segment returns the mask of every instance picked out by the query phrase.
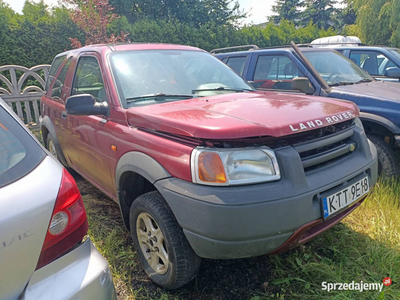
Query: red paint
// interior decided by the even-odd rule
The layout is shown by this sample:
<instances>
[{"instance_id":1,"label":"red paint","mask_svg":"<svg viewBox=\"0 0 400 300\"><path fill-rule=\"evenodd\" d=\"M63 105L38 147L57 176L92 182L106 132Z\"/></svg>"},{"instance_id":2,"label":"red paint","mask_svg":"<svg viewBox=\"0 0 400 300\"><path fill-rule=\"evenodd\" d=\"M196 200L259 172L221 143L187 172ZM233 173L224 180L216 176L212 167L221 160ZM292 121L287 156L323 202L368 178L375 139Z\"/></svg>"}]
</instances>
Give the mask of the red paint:
<instances>
[{"instance_id":1,"label":"red paint","mask_svg":"<svg viewBox=\"0 0 400 300\"><path fill-rule=\"evenodd\" d=\"M316 236L332 227L338 223L347 216L359 206L365 200L365 196L364 198L342 212L325 221L318 219L304 225L295 231L292 235L286 242L276 249L268 254L271 255L283 253L293 248L310 240Z\"/></svg>"},{"instance_id":2,"label":"red paint","mask_svg":"<svg viewBox=\"0 0 400 300\"><path fill-rule=\"evenodd\" d=\"M175 134L207 139L226 139L261 136L269 136L278 137L300 132L300 129L294 132L290 126L291 124L295 130L300 122L305 124L310 121L320 120L323 127L329 125L326 118L349 111L354 116L358 116L358 111L352 102L340 102L336 100L322 97L299 95L271 92L245 92L200 98L128 109L127 113L128 123L132 126L143 127ZM338 121L344 122L344 118Z\"/></svg>"},{"instance_id":3,"label":"red paint","mask_svg":"<svg viewBox=\"0 0 400 300\"><path fill-rule=\"evenodd\" d=\"M50 92L42 98L42 114L49 116L52 121L68 164L88 180L112 198L116 199L115 170L121 156L130 151L138 151L151 157L159 163L174 177L191 181L190 162L190 155L198 139L219 140L263 136L279 137L315 128L300 129L300 124L320 120L323 127L329 124L326 118L337 114L350 113L354 116L358 115L358 110L351 102L339 101L328 98L283 93L259 92L234 93L127 109L121 108L108 61L108 55L114 51L128 51L162 49L194 51L203 51L197 48L186 46L155 44L128 44L111 46L103 45L91 46L68 52L67 57L72 60L68 71L61 98L51 98ZM62 112L65 111L64 102L70 96L72 83L78 60L83 55L92 55L98 59L109 103L110 115L106 118L102 116L72 116L62 117ZM175 139L167 138L169 134L175 135ZM158 130L165 135L153 134ZM111 145L115 145L117 151L112 150ZM191 137L191 142L182 142Z\"/></svg>"}]
</instances>

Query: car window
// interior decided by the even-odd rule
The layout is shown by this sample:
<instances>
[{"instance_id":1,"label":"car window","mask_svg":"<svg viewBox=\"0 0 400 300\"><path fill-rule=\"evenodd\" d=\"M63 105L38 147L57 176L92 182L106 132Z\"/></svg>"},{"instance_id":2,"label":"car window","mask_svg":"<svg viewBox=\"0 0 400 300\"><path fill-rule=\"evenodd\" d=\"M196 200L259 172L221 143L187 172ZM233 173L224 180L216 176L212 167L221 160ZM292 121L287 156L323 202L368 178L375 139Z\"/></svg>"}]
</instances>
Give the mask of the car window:
<instances>
[{"instance_id":1,"label":"car window","mask_svg":"<svg viewBox=\"0 0 400 300\"><path fill-rule=\"evenodd\" d=\"M46 83L45 90L48 91L56 73L62 63L66 57L65 55L63 56L57 57L54 59L49 71L48 77Z\"/></svg>"},{"instance_id":2,"label":"car window","mask_svg":"<svg viewBox=\"0 0 400 300\"><path fill-rule=\"evenodd\" d=\"M0 188L13 182L24 176L34 169L43 159L46 154L34 140L8 112L4 108L0 106Z\"/></svg>"},{"instance_id":3,"label":"car window","mask_svg":"<svg viewBox=\"0 0 400 300\"><path fill-rule=\"evenodd\" d=\"M357 51L351 51L350 59L363 69L373 76L385 76L386 69L393 67L397 66L388 58L384 55L378 52L374 51L363 51L359 50Z\"/></svg>"},{"instance_id":4,"label":"car window","mask_svg":"<svg viewBox=\"0 0 400 300\"><path fill-rule=\"evenodd\" d=\"M228 58L229 57L224 57L226 58L222 58L221 61L225 63L227 62Z\"/></svg>"},{"instance_id":5,"label":"car window","mask_svg":"<svg viewBox=\"0 0 400 300\"><path fill-rule=\"evenodd\" d=\"M301 77L305 77L304 75L293 62L291 59L283 55L265 55L258 57L254 74L253 79L253 86L257 88L267 89L271 89L292 90L292 82L294 78Z\"/></svg>"},{"instance_id":6,"label":"car window","mask_svg":"<svg viewBox=\"0 0 400 300\"><path fill-rule=\"evenodd\" d=\"M230 57L227 62L227 65L231 67L238 75L242 75L244 70L245 62L247 57L246 56L242 56L240 57Z\"/></svg>"},{"instance_id":7,"label":"car window","mask_svg":"<svg viewBox=\"0 0 400 300\"><path fill-rule=\"evenodd\" d=\"M60 72L55 80L51 93L51 97L56 98L60 98L61 96L64 84L68 70L69 67L71 62L71 59L68 59L65 63Z\"/></svg>"},{"instance_id":8,"label":"car window","mask_svg":"<svg viewBox=\"0 0 400 300\"><path fill-rule=\"evenodd\" d=\"M107 101L107 97L101 73L101 69L99 64L96 58L91 56L85 56L80 58L78 64L73 84L72 91L72 95L83 94L90 94L95 98L97 102L102 102Z\"/></svg>"}]
</instances>

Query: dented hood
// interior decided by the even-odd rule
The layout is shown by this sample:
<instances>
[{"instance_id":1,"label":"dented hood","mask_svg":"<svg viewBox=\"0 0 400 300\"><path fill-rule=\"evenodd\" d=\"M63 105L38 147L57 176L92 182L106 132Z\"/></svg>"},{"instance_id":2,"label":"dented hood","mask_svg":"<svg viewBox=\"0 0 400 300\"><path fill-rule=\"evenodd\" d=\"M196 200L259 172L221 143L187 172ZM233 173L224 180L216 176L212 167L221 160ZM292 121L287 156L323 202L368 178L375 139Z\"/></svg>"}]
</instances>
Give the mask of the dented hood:
<instances>
[{"instance_id":1,"label":"dented hood","mask_svg":"<svg viewBox=\"0 0 400 300\"><path fill-rule=\"evenodd\" d=\"M358 109L352 102L334 100L334 99L286 93L266 92L250 92L246 93L236 93L178 101L127 109L127 122L134 127L144 128L168 133L205 139L230 139L261 136L269 136L278 137L306 131L351 119L358 115Z\"/></svg>"}]
</instances>

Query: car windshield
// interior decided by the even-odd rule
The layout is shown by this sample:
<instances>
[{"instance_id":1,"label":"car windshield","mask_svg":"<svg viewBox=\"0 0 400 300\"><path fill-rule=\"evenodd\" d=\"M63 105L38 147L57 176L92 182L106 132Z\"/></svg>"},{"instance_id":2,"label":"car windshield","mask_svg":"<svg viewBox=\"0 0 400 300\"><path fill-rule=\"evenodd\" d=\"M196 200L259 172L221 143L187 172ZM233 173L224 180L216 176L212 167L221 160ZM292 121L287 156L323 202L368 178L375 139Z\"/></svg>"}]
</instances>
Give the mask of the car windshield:
<instances>
[{"instance_id":1,"label":"car windshield","mask_svg":"<svg viewBox=\"0 0 400 300\"><path fill-rule=\"evenodd\" d=\"M110 61L112 70L123 107L129 107L149 105L167 101L176 101L203 96L208 96L225 93L231 93L254 90L251 86L227 66L216 58L205 52L197 51L155 50L148 50L144 51L137 51L115 52L111 54Z\"/></svg>"},{"instance_id":2,"label":"car windshield","mask_svg":"<svg viewBox=\"0 0 400 300\"><path fill-rule=\"evenodd\" d=\"M0 188L15 181L29 173L32 170L42 161L45 156L45 152L40 147L34 140L8 112L0 106Z\"/></svg>"},{"instance_id":3,"label":"car windshield","mask_svg":"<svg viewBox=\"0 0 400 300\"><path fill-rule=\"evenodd\" d=\"M317 71L326 82L330 86L342 85L359 83L372 81L373 79L370 75L363 70L350 60L345 57L337 52L329 51L304 51L303 53Z\"/></svg>"}]
</instances>

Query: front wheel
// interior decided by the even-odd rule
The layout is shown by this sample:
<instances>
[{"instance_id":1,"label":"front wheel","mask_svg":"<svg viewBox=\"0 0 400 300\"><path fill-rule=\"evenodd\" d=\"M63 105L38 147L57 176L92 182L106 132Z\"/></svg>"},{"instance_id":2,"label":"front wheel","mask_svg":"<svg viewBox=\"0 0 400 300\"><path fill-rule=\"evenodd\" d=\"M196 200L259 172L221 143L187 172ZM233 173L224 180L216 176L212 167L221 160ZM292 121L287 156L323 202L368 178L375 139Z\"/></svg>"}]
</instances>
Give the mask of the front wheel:
<instances>
[{"instance_id":1,"label":"front wheel","mask_svg":"<svg viewBox=\"0 0 400 300\"><path fill-rule=\"evenodd\" d=\"M189 244L182 230L164 199L158 191L147 193L138 197L133 203L130 210L130 225L132 238L143 268L148 276L158 285L164 288L171 289L175 289L184 285L194 278L199 268L201 259L193 250Z\"/></svg>"},{"instance_id":2,"label":"front wheel","mask_svg":"<svg viewBox=\"0 0 400 300\"><path fill-rule=\"evenodd\" d=\"M387 178L399 175L399 171L398 160L396 155L391 147L382 139L376 136L372 135L368 135L368 137L375 146L376 146L378 155L378 174L383 176Z\"/></svg>"}]
</instances>

